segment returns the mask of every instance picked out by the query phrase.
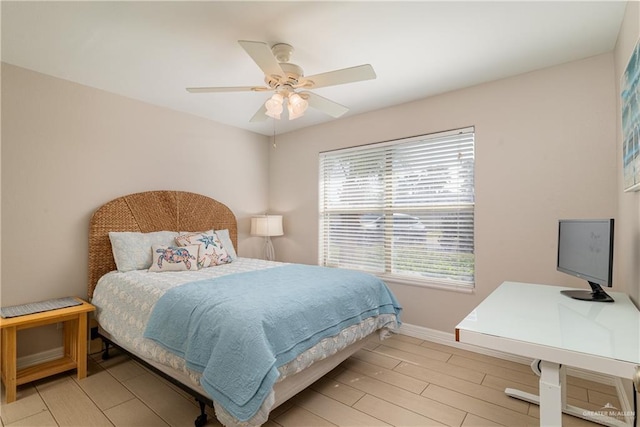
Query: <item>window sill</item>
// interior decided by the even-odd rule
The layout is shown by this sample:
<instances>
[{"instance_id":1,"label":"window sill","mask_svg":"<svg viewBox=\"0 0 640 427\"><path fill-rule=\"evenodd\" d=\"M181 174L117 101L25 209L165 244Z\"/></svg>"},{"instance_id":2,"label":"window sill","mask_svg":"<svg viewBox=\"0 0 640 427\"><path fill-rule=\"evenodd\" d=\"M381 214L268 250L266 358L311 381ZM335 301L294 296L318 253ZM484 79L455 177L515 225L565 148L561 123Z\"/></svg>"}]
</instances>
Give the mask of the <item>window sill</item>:
<instances>
[{"instance_id":1,"label":"window sill","mask_svg":"<svg viewBox=\"0 0 640 427\"><path fill-rule=\"evenodd\" d=\"M417 279L413 279L406 277L400 277L396 275L384 274L376 274L376 276L385 281L391 283L434 289L470 294L474 292L476 286L433 280Z\"/></svg>"}]
</instances>

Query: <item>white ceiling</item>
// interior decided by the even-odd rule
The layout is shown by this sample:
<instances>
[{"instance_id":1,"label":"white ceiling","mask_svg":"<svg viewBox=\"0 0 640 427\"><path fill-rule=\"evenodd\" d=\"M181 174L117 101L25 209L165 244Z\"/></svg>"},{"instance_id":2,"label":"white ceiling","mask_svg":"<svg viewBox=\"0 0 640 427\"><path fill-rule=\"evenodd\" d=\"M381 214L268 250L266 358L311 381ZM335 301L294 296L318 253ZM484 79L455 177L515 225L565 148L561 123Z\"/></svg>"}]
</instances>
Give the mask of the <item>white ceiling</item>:
<instances>
[{"instance_id":1,"label":"white ceiling","mask_svg":"<svg viewBox=\"0 0 640 427\"><path fill-rule=\"evenodd\" d=\"M627 2L602 1L463 2L459 1L385 2L378 1L324 2L243 2L239 1L213 2L92 2L19 2L1 1L2 61L57 77L263 134L283 133L335 119L310 109L300 119L249 123L250 119L270 95L263 92L188 94L184 88L196 86L258 86L264 84L262 72L236 41L243 40L289 43L295 48L291 61L301 66L308 75L369 63L374 67L378 79L317 89L315 93L351 108L344 117L411 101L437 94L607 52L613 50Z\"/></svg>"}]
</instances>

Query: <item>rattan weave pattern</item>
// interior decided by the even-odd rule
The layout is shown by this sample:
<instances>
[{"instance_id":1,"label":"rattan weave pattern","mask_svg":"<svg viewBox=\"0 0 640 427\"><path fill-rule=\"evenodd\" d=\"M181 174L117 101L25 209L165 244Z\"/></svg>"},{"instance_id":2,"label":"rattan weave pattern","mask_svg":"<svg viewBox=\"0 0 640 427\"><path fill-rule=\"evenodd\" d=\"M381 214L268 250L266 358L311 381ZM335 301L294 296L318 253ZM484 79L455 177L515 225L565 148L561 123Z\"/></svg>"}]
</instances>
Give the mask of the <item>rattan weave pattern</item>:
<instances>
[{"instance_id":1,"label":"rattan weave pattern","mask_svg":"<svg viewBox=\"0 0 640 427\"><path fill-rule=\"evenodd\" d=\"M233 244L237 249L237 221L232 211L223 203L203 195L181 191L149 191L120 197L105 204L95 211L90 220L89 238L88 296L91 300L96 283L101 276L116 269L108 233L114 231L150 232L157 231L200 231L228 229Z\"/></svg>"}]
</instances>

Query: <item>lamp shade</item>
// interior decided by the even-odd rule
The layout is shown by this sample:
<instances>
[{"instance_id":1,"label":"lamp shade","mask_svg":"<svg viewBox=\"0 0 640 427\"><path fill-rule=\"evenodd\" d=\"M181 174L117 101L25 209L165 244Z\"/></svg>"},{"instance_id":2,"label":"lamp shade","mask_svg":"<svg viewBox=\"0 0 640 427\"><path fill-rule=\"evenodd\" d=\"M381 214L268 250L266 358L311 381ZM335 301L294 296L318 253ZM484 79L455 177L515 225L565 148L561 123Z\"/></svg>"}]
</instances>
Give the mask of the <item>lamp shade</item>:
<instances>
[{"instance_id":1,"label":"lamp shade","mask_svg":"<svg viewBox=\"0 0 640 427\"><path fill-rule=\"evenodd\" d=\"M276 119L280 119L280 116L283 110L283 97L280 93L275 93L270 99L266 101L265 105L266 109L266 115Z\"/></svg>"},{"instance_id":2,"label":"lamp shade","mask_svg":"<svg viewBox=\"0 0 640 427\"><path fill-rule=\"evenodd\" d=\"M260 216L255 216L251 218L251 235L258 236L279 236L283 235L282 216L280 215L262 215Z\"/></svg>"},{"instance_id":3,"label":"lamp shade","mask_svg":"<svg viewBox=\"0 0 640 427\"><path fill-rule=\"evenodd\" d=\"M308 106L308 102L296 93L294 93L289 96L288 101L288 106L287 106L289 114L289 120L292 120L302 116L306 110Z\"/></svg>"}]
</instances>

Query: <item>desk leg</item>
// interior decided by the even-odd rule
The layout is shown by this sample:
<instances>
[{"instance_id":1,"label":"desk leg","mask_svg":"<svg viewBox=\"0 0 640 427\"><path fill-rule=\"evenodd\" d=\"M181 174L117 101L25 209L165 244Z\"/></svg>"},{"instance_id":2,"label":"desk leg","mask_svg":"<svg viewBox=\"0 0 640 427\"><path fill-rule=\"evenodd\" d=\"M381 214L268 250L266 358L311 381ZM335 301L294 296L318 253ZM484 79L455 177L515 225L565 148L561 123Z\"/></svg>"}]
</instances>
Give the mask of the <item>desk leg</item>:
<instances>
[{"instance_id":1,"label":"desk leg","mask_svg":"<svg viewBox=\"0 0 640 427\"><path fill-rule=\"evenodd\" d=\"M505 393L509 396L520 400L535 404L540 406L540 426L560 426L562 413L564 413L602 425L612 427L631 427L627 424L614 418L602 415L594 416L592 412L566 403L566 371L564 366L549 362L540 361L541 373L534 369L534 372L540 376L540 396L534 395L520 390L509 388L505 389ZM559 386L560 390L556 387L556 383Z\"/></svg>"},{"instance_id":2,"label":"desk leg","mask_svg":"<svg viewBox=\"0 0 640 427\"><path fill-rule=\"evenodd\" d=\"M562 426L562 413L566 411L566 387L564 387L565 381L565 369L556 363L541 361L540 364L539 396L528 393L519 390L508 388L504 390L508 396L532 403L540 406L540 426Z\"/></svg>"},{"instance_id":3,"label":"desk leg","mask_svg":"<svg viewBox=\"0 0 640 427\"><path fill-rule=\"evenodd\" d=\"M540 394L540 424L543 426L562 426L562 417L563 405L566 400L565 393L562 389L560 366L556 363L541 361L540 367L541 373L539 382Z\"/></svg>"},{"instance_id":4,"label":"desk leg","mask_svg":"<svg viewBox=\"0 0 640 427\"><path fill-rule=\"evenodd\" d=\"M2 329L1 339L2 337L1 350L1 376L5 386L6 398L6 403L10 403L16 401L17 377L17 370L16 361L17 355L16 338L17 330L15 326Z\"/></svg>"}]
</instances>

